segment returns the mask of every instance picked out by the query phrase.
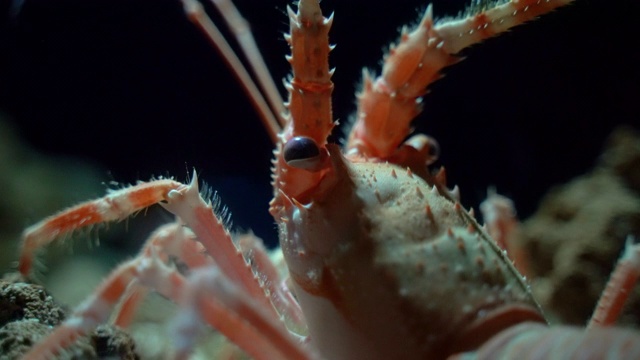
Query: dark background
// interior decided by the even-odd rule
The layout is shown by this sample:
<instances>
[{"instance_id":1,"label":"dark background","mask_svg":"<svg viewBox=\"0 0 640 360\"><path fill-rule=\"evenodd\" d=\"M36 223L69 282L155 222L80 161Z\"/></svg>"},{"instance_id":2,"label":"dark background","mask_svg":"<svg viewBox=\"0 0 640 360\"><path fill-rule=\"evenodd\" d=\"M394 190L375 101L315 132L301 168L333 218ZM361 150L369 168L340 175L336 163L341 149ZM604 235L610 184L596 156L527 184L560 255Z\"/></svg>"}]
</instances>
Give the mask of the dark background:
<instances>
[{"instance_id":1,"label":"dark background","mask_svg":"<svg viewBox=\"0 0 640 360\"><path fill-rule=\"evenodd\" d=\"M187 21L177 0L25 0L20 14L11 15L11 3L3 1L0 34L0 110L10 115L24 138L42 153L74 156L96 162L105 168L105 177L125 184L168 173L183 181L194 167L202 178L219 191L241 229L253 228L258 235L273 241L277 235L266 209L270 198L269 173L272 145L243 93L204 37ZM465 61L445 71L448 76L431 87L432 93L424 100L425 110L415 123L417 130L437 137L443 150L440 164L447 167L450 183L461 186L463 205L477 207L491 184L515 200L521 216L527 217L552 185L564 182L592 167L607 135L618 124L638 124L640 86L640 30L637 23L640 4L631 0L579 0L574 4L484 44L464 51ZM427 1L322 1L324 11L336 11L331 41L337 45L329 62L335 67L334 117L345 120L354 109L353 94L363 66L378 68L383 46L396 39L400 25L416 20ZM281 35L286 30L285 1L237 0L236 4L252 25L254 34L277 83L289 72L284 56L289 51ZM434 0L435 15L455 15L467 1Z\"/></svg>"}]
</instances>

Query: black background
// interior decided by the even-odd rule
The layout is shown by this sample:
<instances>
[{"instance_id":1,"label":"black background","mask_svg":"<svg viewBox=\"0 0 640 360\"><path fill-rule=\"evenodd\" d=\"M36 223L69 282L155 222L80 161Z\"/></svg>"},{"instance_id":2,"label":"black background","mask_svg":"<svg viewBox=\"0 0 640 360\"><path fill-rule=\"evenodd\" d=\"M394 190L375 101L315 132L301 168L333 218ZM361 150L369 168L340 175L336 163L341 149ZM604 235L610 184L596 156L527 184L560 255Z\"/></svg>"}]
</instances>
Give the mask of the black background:
<instances>
[{"instance_id":1,"label":"black background","mask_svg":"<svg viewBox=\"0 0 640 360\"><path fill-rule=\"evenodd\" d=\"M270 197L269 174L272 144L238 85L203 36L185 18L179 0L25 0L21 13L11 17L10 2L2 3L3 24L0 33L0 109L11 116L23 137L40 152L80 157L103 165L106 178L127 183L169 173L183 180L193 167L218 191L233 213L235 223L273 241L276 232L266 209ZM437 137L443 150L440 164L447 167L450 183L461 186L463 205L477 207L490 184L514 199L522 216L530 214L549 187L587 171L594 163L607 135L618 124L638 124L640 84L640 32L636 21L640 5L632 0L578 0L575 4L463 52L468 59L445 71L448 76L431 87L432 93L424 100L425 110L415 123L417 130ZM417 20L419 10L426 6L425 1L324 1L323 9L336 12L331 41L337 45L329 61L335 68L334 115L344 121L354 109L354 92L363 66L378 68L384 47L397 36L400 25ZM289 52L281 34L287 30L284 1L236 0L236 4L252 25L257 42L277 83L290 71L283 55ZM437 15L455 15L467 1L434 0L434 11Z\"/></svg>"}]
</instances>

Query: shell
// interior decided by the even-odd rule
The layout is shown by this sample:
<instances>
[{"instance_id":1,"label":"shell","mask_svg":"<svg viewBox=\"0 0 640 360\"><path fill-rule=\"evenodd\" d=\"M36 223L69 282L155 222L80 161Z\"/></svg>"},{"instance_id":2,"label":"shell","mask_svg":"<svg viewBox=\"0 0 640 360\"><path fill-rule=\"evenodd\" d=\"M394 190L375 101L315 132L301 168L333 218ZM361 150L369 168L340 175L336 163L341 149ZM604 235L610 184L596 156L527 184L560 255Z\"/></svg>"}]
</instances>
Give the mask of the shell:
<instances>
[{"instance_id":1,"label":"shell","mask_svg":"<svg viewBox=\"0 0 640 360\"><path fill-rule=\"evenodd\" d=\"M331 183L333 189L305 205L293 201L282 216L281 229L281 245L296 287L296 293L307 318L312 341L326 358L351 358L365 354L369 358L439 358L477 345L502 329L524 320L545 321L526 284L503 253L470 215L457 204L442 196L437 189L409 170L385 163L350 162L341 155L336 146L328 146L333 168L318 187Z\"/></svg>"}]
</instances>

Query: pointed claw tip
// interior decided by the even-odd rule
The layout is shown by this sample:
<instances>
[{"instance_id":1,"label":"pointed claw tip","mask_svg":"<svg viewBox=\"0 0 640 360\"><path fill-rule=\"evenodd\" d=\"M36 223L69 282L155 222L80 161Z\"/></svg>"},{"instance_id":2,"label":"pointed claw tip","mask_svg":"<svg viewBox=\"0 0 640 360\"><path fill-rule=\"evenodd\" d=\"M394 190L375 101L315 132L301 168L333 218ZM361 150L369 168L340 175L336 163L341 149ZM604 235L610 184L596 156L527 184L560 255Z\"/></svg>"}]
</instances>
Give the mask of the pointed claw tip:
<instances>
[{"instance_id":1,"label":"pointed claw tip","mask_svg":"<svg viewBox=\"0 0 640 360\"><path fill-rule=\"evenodd\" d=\"M335 12L333 12L328 16L330 17L325 18L323 22L328 28L331 28L333 24L334 18L334 16Z\"/></svg>"},{"instance_id":2,"label":"pointed claw tip","mask_svg":"<svg viewBox=\"0 0 640 360\"><path fill-rule=\"evenodd\" d=\"M191 183L196 182L197 184L198 177L197 170L194 168L192 172L192 178Z\"/></svg>"},{"instance_id":3,"label":"pointed claw tip","mask_svg":"<svg viewBox=\"0 0 640 360\"><path fill-rule=\"evenodd\" d=\"M189 189L195 189L195 191L198 191L199 187L198 182L198 176L197 172L194 167L191 180L188 185Z\"/></svg>"},{"instance_id":4,"label":"pointed claw tip","mask_svg":"<svg viewBox=\"0 0 640 360\"><path fill-rule=\"evenodd\" d=\"M421 25L429 29L433 26L433 4L431 3L429 4L428 4L427 8L421 22Z\"/></svg>"}]
</instances>

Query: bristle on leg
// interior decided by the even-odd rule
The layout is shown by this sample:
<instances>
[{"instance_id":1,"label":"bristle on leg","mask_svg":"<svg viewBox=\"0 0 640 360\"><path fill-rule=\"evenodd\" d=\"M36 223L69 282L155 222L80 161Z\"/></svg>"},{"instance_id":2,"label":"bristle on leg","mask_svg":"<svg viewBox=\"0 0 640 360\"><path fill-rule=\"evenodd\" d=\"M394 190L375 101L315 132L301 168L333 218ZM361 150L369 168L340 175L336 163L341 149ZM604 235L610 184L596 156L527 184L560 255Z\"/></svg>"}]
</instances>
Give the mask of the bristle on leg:
<instances>
[{"instance_id":1,"label":"bristle on leg","mask_svg":"<svg viewBox=\"0 0 640 360\"><path fill-rule=\"evenodd\" d=\"M74 206L27 228L22 235L22 249L19 264L19 270L24 276L28 276L33 266L33 258L36 250L76 230L101 223L122 220L141 210L159 202L167 200L167 194L172 190L178 189L185 185L172 180L163 179L136 185L112 192L101 198Z\"/></svg>"}]
</instances>

